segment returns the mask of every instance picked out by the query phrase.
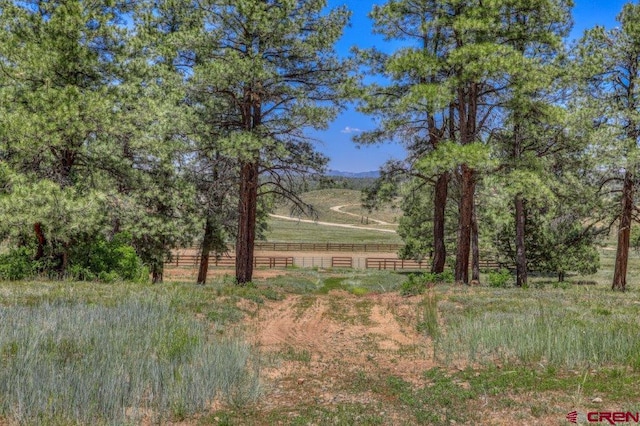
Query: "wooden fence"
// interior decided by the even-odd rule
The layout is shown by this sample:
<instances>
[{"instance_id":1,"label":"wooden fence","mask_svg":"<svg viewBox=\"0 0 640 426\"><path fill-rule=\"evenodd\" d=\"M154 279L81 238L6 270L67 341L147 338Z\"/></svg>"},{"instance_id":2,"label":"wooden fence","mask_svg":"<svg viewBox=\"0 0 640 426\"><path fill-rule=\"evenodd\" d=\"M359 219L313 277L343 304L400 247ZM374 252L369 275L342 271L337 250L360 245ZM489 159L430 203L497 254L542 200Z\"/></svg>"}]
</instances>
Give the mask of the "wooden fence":
<instances>
[{"instance_id":1,"label":"wooden fence","mask_svg":"<svg viewBox=\"0 0 640 426\"><path fill-rule=\"evenodd\" d=\"M332 257L331 260L331 267L334 268L352 268L353 266L353 258L351 257Z\"/></svg>"},{"instance_id":2,"label":"wooden fence","mask_svg":"<svg viewBox=\"0 0 640 426\"><path fill-rule=\"evenodd\" d=\"M294 258L292 257L255 256L253 260L254 267L281 268L286 268L294 265ZM200 255L178 254L174 254L174 258L167 265L182 267L198 267L200 260ZM235 267L236 259L234 256L222 256L218 258L213 256L209 258L209 266L216 267Z\"/></svg>"},{"instance_id":3,"label":"wooden fence","mask_svg":"<svg viewBox=\"0 0 640 426\"><path fill-rule=\"evenodd\" d=\"M255 250L260 251L284 251L307 252L368 252L395 253L405 246L402 244L376 243L317 243L295 242L267 242L261 241L255 243ZM233 252L233 246L228 249Z\"/></svg>"},{"instance_id":4,"label":"wooden fence","mask_svg":"<svg viewBox=\"0 0 640 426\"><path fill-rule=\"evenodd\" d=\"M427 261L420 262L410 259L406 260L402 259L380 258L367 258L365 264L365 269L373 269L384 270L393 269L391 270L406 269L410 270L413 269L417 270L426 269L430 267Z\"/></svg>"},{"instance_id":5,"label":"wooden fence","mask_svg":"<svg viewBox=\"0 0 640 426\"><path fill-rule=\"evenodd\" d=\"M338 268L357 268L387 270L422 270L430 268L430 263L426 260L420 262L410 259L371 257L334 256L329 258L322 257L320 262L315 262L316 258L311 258L311 266L305 263L308 258L288 256L254 256L254 267L260 267L274 269L279 268L315 266ZM167 266L198 268L200 255L175 253L171 262L167 262ZM222 256L218 258L212 256L209 260L209 267L235 268L236 256ZM495 270L503 268L510 268L507 264L494 260L480 260L480 270Z\"/></svg>"}]
</instances>

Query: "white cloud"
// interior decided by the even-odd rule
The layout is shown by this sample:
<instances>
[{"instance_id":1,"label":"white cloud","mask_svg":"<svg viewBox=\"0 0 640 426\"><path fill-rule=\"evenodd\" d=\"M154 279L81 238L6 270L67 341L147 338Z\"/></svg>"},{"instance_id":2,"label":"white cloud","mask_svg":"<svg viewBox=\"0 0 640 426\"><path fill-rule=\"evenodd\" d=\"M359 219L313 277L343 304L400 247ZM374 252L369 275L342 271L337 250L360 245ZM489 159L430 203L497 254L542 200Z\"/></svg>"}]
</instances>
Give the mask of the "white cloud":
<instances>
[{"instance_id":1,"label":"white cloud","mask_svg":"<svg viewBox=\"0 0 640 426\"><path fill-rule=\"evenodd\" d=\"M341 132L341 133L348 134L362 132L362 130L358 128L354 128L347 126Z\"/></svg>"}]
</instances>

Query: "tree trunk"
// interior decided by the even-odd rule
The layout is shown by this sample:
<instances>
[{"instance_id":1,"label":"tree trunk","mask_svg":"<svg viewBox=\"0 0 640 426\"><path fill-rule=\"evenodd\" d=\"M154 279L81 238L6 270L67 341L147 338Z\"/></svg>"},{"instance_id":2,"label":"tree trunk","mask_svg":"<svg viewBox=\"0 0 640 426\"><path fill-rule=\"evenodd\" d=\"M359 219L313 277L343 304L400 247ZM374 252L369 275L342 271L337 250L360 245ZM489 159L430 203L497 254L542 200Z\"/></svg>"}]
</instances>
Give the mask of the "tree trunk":
<instances>
[{"instance_id":1,"label":"tree trunk","mask_svg":"<svg viewBox=\"0 0 640 426\"><path fill-rule=\"evenodd\" d=\"M241 169L241 175L239 205L239 223L236 244L236 281L240 286L252 281L254 248L256 226L258 187L258 178L259 172L257 163L243 163Z\"/></svg>"},{"instance_id":2,"label":"tree trunk","mask_svg":"<svg viewBox=\"0 0 640 426\"><path fill-rule=\"evenodd\" d=\"M565 280L565 272L563 271L559 271L558 274L558 281L560 282L564 282Z\"/></svg>"},{"instance_id":3,"label":"tree trunk","mask_svg":"<svg viewBox=\"0 0 640 426\"><path fill-rule=\"evenodd\" d=\"M37 249L36 253L35 260L38 260L44 257L44 248L46 244L46 238L43 231L42 232L42 227L40 223L34 223L34 229L38 243L37 245Z\"/></svg>"},{"instance_id":4,"label":"tree trunk","mask_svg":"<svg viewBox=\"0 0 640 426\"><path fill-rule=\"evenodd\" d=\"M443 273L446 261L445 232L445 214L449 177L449 173L445 172L438 177L435 188L434 209L433 236L434 241L433 252L433 257L431 269L431 273Z\"/></svg>"},{"instance_id":5,"label":"tree trunk","mask_svg":"<svg viewBox=\"0 0 640 426\"><path fill-rule=\"evenodd\" d=\"M526 211L525 210L524 201L520 195L516 195L514 203L515 203L515 215L516 237L516 286L521 287L526 287L528 278L527 275L527 264L525 240Z\"/></svg>"},{"instance_id":6,"label":"tree trunk","mask_svg":"<svg viewBox=\"0 0 640 426\"><path fill-rule=\"evenodd\" d=\"M479 244L479 240L478 225L475 204L473 207L472 219L471 236L472 267L472 281L479 283L480 277L480 265Z\"/></svg>"},{"instance_id":7,"label":"tree trunk","mask_svg":"<svg viewBox=\"0 0 640 426\"><path fill-rule=\"evenodd\" d=\"M625 174L622 198L622 210L620 215L617 250L612 288L614 290L626 291L626 279L628 263L628 258L630 243L630 233L633 208L634 188L633 175L628 170Z\"/></svg>"},{"instance_id":8,"label":"tree trunk","mask_svg":"<svg viewBox=\"0 0 640 426\"><path fill-rule=\"evenodd\" d=\"M156 284L164 282L163 281L163 273L164 265L162 264L157 264L153 266L152 271L152 284Z\"/></svg>"},{"instance_id":9,"label":"tree trunk","mask_svg":"<svg viewBox=\"0 0 640 426\"><path fill-rule=\"evenodd\" d=\"M474 171L466 165L462 165L461 169L461 198L459 208L458 242L455 269L455 282L469 284L469 266L471 235L471 230L473 210L475 186L475 180Z\"/></svg>"},{"instance_id":10,"label":"tree trunk","mask_svg":"<svg viewBox=\"0 0 640 426\"><path fill-rule=\"evenodd\" d=\"M63 243L61 252L58 253L56 257L58 262L57 271L59 279L64 279L67 269L68 269L69 255L68 253L70 244L68 243Z\"/></svg>"},{"instance_id":11,"label":"tree trunk","mask_svg":"<svg viewBox=\"0 0 640 426\"><path fill-rule=\"evenodd\" d=\"M203 240L200 261L199 271L197 281L198 284L202 285L206 284L206 281L208 270L210 254L214 243L214 229L213 220L208 216L206 220Z\"/></svg>"}]
</instances>

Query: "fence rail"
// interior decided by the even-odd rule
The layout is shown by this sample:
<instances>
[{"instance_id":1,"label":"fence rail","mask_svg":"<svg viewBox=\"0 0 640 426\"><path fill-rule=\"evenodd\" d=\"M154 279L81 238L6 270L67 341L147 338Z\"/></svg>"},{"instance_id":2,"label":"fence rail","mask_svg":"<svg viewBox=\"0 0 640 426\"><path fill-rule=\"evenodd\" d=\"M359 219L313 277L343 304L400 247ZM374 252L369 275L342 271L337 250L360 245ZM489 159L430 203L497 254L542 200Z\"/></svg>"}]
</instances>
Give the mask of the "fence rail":
<instances>
[{"instance_id":1,"label":"fence rail","mask_svg":"<svg viewBox=\"0 0 640 426\"><path fill-rule=\"evenodd\" d=\"M395 253L404 247L404 244L381 243L339 243L299 242L269 242L261 241L255 243L254 250L259 251L284 251L307 252L329 252L333 251L342 252L366 252ZM235 252L234 245L228 245L229 252ZM201 249L195 246L188 249L198 251Z\"/></svg>"},{"instance_id":2,"label":"fence rail","mask_svg":"<svg viewBox=\"0 0 640 426\"><path fill-rule=\"evenodd\" d=\"M295 251L299 252L312 251L325 251L329 252L333 251L346 252L382 252L386 253L396 252L405 246L403 244L375 243L311 243L263 242L258 242L255 246L255 250L270 251Z\"/></svg>"},{"instance_id":3,"label":"fence rail","mask_svg":"<svg viewBox=\"0 0 640 426\"><path fill-rule=\"evenodd\" d=\"M373 269L384 270L391 269L395 270L400 269L416 269L420 270L430 268L428 262L420 262L413 260L396 259L382 258L367 258L365 264L365 269Z\"/></svg>"},{"instance_id":4,"label":"fence rail","mask_svg":"<svg viewBox=\"0 0 640 426\"><path fill-rule=\"evenodd\" d=\"M353 258L351 257L332 257L331 260L331 267L334 268L352 268L353 266Z\"/></svg>"},{"instance_id":5,"label":"fence rail","mask_svg":"<svg viewBox=\"0 0 640 426\"><path fill-rule=\"evenodd\" d=\"M253 260L254 267L283 268L294 266L294 258L292 257L255 256ZM179 267L198 267L200 260L200 255L180 254L175 254L173 259L168 265ZM236 262L236 258L231 256L222 256L218 258L214 257L209 257L209 266L216 267L235 267Z\"/></svg>"},{"instance_id":6,"label":"fence rail","mask_svg":"<svg viewBox=\"0 0 640 426\"><path fill-rule=\"evenodd\" d=\"M260 267L272 269L294 267L322 267L391 270L423 270L430 268L430 263L426 260L420 262L412 259L387 258L381 257L347 256L317 257L286 256L255 256L253 261L254 267ZM167 263L167 266L197 268L200 260L200 255L174 253L172 261ZM209 267L235 268L236 256L221 256L217 258L213 256L209 258ZM480 270L495 270L503 268L510 268L507 264L494 260L480 260Z\"/></svg>"}]
</instances>

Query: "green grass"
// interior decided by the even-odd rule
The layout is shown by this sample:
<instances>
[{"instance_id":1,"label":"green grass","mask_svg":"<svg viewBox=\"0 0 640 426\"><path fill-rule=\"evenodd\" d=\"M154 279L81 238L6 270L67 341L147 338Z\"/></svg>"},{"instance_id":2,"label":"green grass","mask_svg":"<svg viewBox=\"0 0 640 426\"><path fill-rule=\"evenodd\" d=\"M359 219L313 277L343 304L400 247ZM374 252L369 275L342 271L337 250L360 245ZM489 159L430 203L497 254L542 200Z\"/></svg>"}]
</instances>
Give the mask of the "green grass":
<instances>
[{"instance_id":1,"label":"green grass","mask_svg":"<svg viewBox=\"0 0 640 426\"><path fill-rule=\"evenodd\" d=\"M418 305L417 320L417 328L419 332L422 332L435 339L440 336L440 330L438 322L438 314L437 309L438 301L437 294L430 290L424 297L422 302Z\"/></svg>"},{"instance_id":2,"label":"green grass","mask_svg":"<svg viewBox=\"0 0 640 426\"><path fill-rule=\"evenodd\" d=\"M204 324L177 311L166 296L152 294L145 297L129 297L118 302L107 299L105 304L94 302L55 300L30 301L26 304L13 302L0 307L0 351L3 367L0 371L0 415L24 424L121 424L140 421L145 416L159 422L178 420L206 410L215 398L233 404L245 404L256 399L260 390L258 353L239 336L210 337ZM41 290L37 284L27 284L26 289Z\"/></svg>"},{"instance_id":3,"label":"green grass","mask_svg":"<svg viewBox=\"0 0 640 426\"><path fill-rule=\"evenodd\" d=\"M306 223L270 218L268 222L269 228L266 234L267 241L298 242L311 242L324 243L328 242L343 243L351 243L355 242L362 243L401 244L402 240L397 234L393 233L359 229L355 229L325 226L311 223Z\"/></svg>"},{"instance_id":4,"label":"green grass","mask_svg":"<svg viewBox=\"0 0 640 426\"><path fill-rule=\"evenodd\" d=\"M218 425L222 426L243 425L274 425L279 424L291 426L324 425L349 426L364 426L385 425L389 424L385 418L385 406L354 403L340 403L330 406L323 406L316 404L303 405L282 409L276 409L266 414L258 412L244 411L235 411L227 410L218 412L200 419L198 425Z\"/></svg>"},{"instance_id":5,"label":"green grass","mask_svg":"<svg viewBox=\"0 0 640 426\"><path fill-rule=\"evenodd\" d=\"M385 207L377 211L369 213L360 206L361 192L356 190L342 189L325 189L323 190L316 190L307 192L300 195L304 202L313 205L318 215L318 220L322 221L367 226L373 226L376 224L370 221L368 225L362 221L368 217L390 223L397 223L401 214L400 210ZM282 205L277 208L276 213L282 215L289 215L291 211L290 205ZM357 217L337 212L330 209L335 206L346 206L341 210L358 215Z\"/></svg>"},{"instance_id":6,"label":"green grass","mask_svg":"<svg viewBox=\"0 0 640 426\"><path fill-rule=\"evenodd\" d=\"M613 366L625 366L640 370L640 342L637 338L640 333L640 307L632 293L620 294L601 288L572 286L567 289L478 289L466 293L462 291L448 298L448 303L441 305L446 330L437 348L439 355L446 358L459 357L486 363L499 362L528 364L539 363L568 369Z\"/></svg>"},{"instance_id":7,"label":"green grass","mask_svg":"<svg viewBox=\"0 0 640 426\"><path fill-rule=\"evenodd\" d=\"M557 418L560 425L570 410L597 408L590 400L599 395L614 409L637 411L640 397L640 296L638 281L631 277L626 294L609 291L610 272L590 277L572 276L563 287L537 276L529 289L477 287L437 284L419 299L389 299L414 304L403 322L431 337L438 368L416 372L411 381L390 370L379 370L376 363L389 353L376 352L376 345L364 344L363 353L373 355L370 364L354 365L341 376L312 376L319 363L339 363L344 360L323 358L302 346L283 346L273 356L298 363L289 392L303 392L310 386L335 386L326 392L341 397L329 403L297 394L290 402L260 404L258 376L263 357L243 340L242 320L293 294L298 299L292 309L301 315L317 303L327 303L330 318L345 325L368 325L376 297L353 297L372 293L399 292L408 275L388 271L290 270L287 275L265 279L244 287L234 286L227 278L213 279L206 287L185 283L167 283L162 285L37 282L0 283L0 419L23 424L137 424L143 417L159 424L184 420L189 424L336 424L340 425L411 424L486 424L480 414L496 408L515 423L529 424L538 419ZM213 399L228 402L224 409L211 414L209 410ZM630 269L635 275L640 267L635 256ZM286 381L267 383L267 392ZM309 379L303 386L294 382L299 376ZM603 267L611 267L611 258L604 255ZM595 285L576 284L593 280Z\"/></svg>"},{"instance_id":8,"label":"green grass","mask_svg":"<svg viewBox=\"0 0 640 426\"><path fill-rule=\"evenodd\" d=\"M407 274L390 271L366 270L350 270L341 272L336 270L320 271L309 269L290 270L287 275L283 275L271 278L260 283L260 287L267 286L272 289L285 293L300 294L309 294L314 293L327 294L332 290L344 290L358 296L362 296L371 293L384 293L398 290L407 278Z\"/></svg>"},{"instance_id":9,"label":"green grass","mask_svg":"<svg viewBox=\"0 0 640 426\"><path fill-rule=\"evenodd\" d=\"M311 354L307 349L298 350L291 345L280 351L280 355L283 360L290 361L294 361L304 363L309 363L311 360Z\"/></svg>"}]
</instances>

